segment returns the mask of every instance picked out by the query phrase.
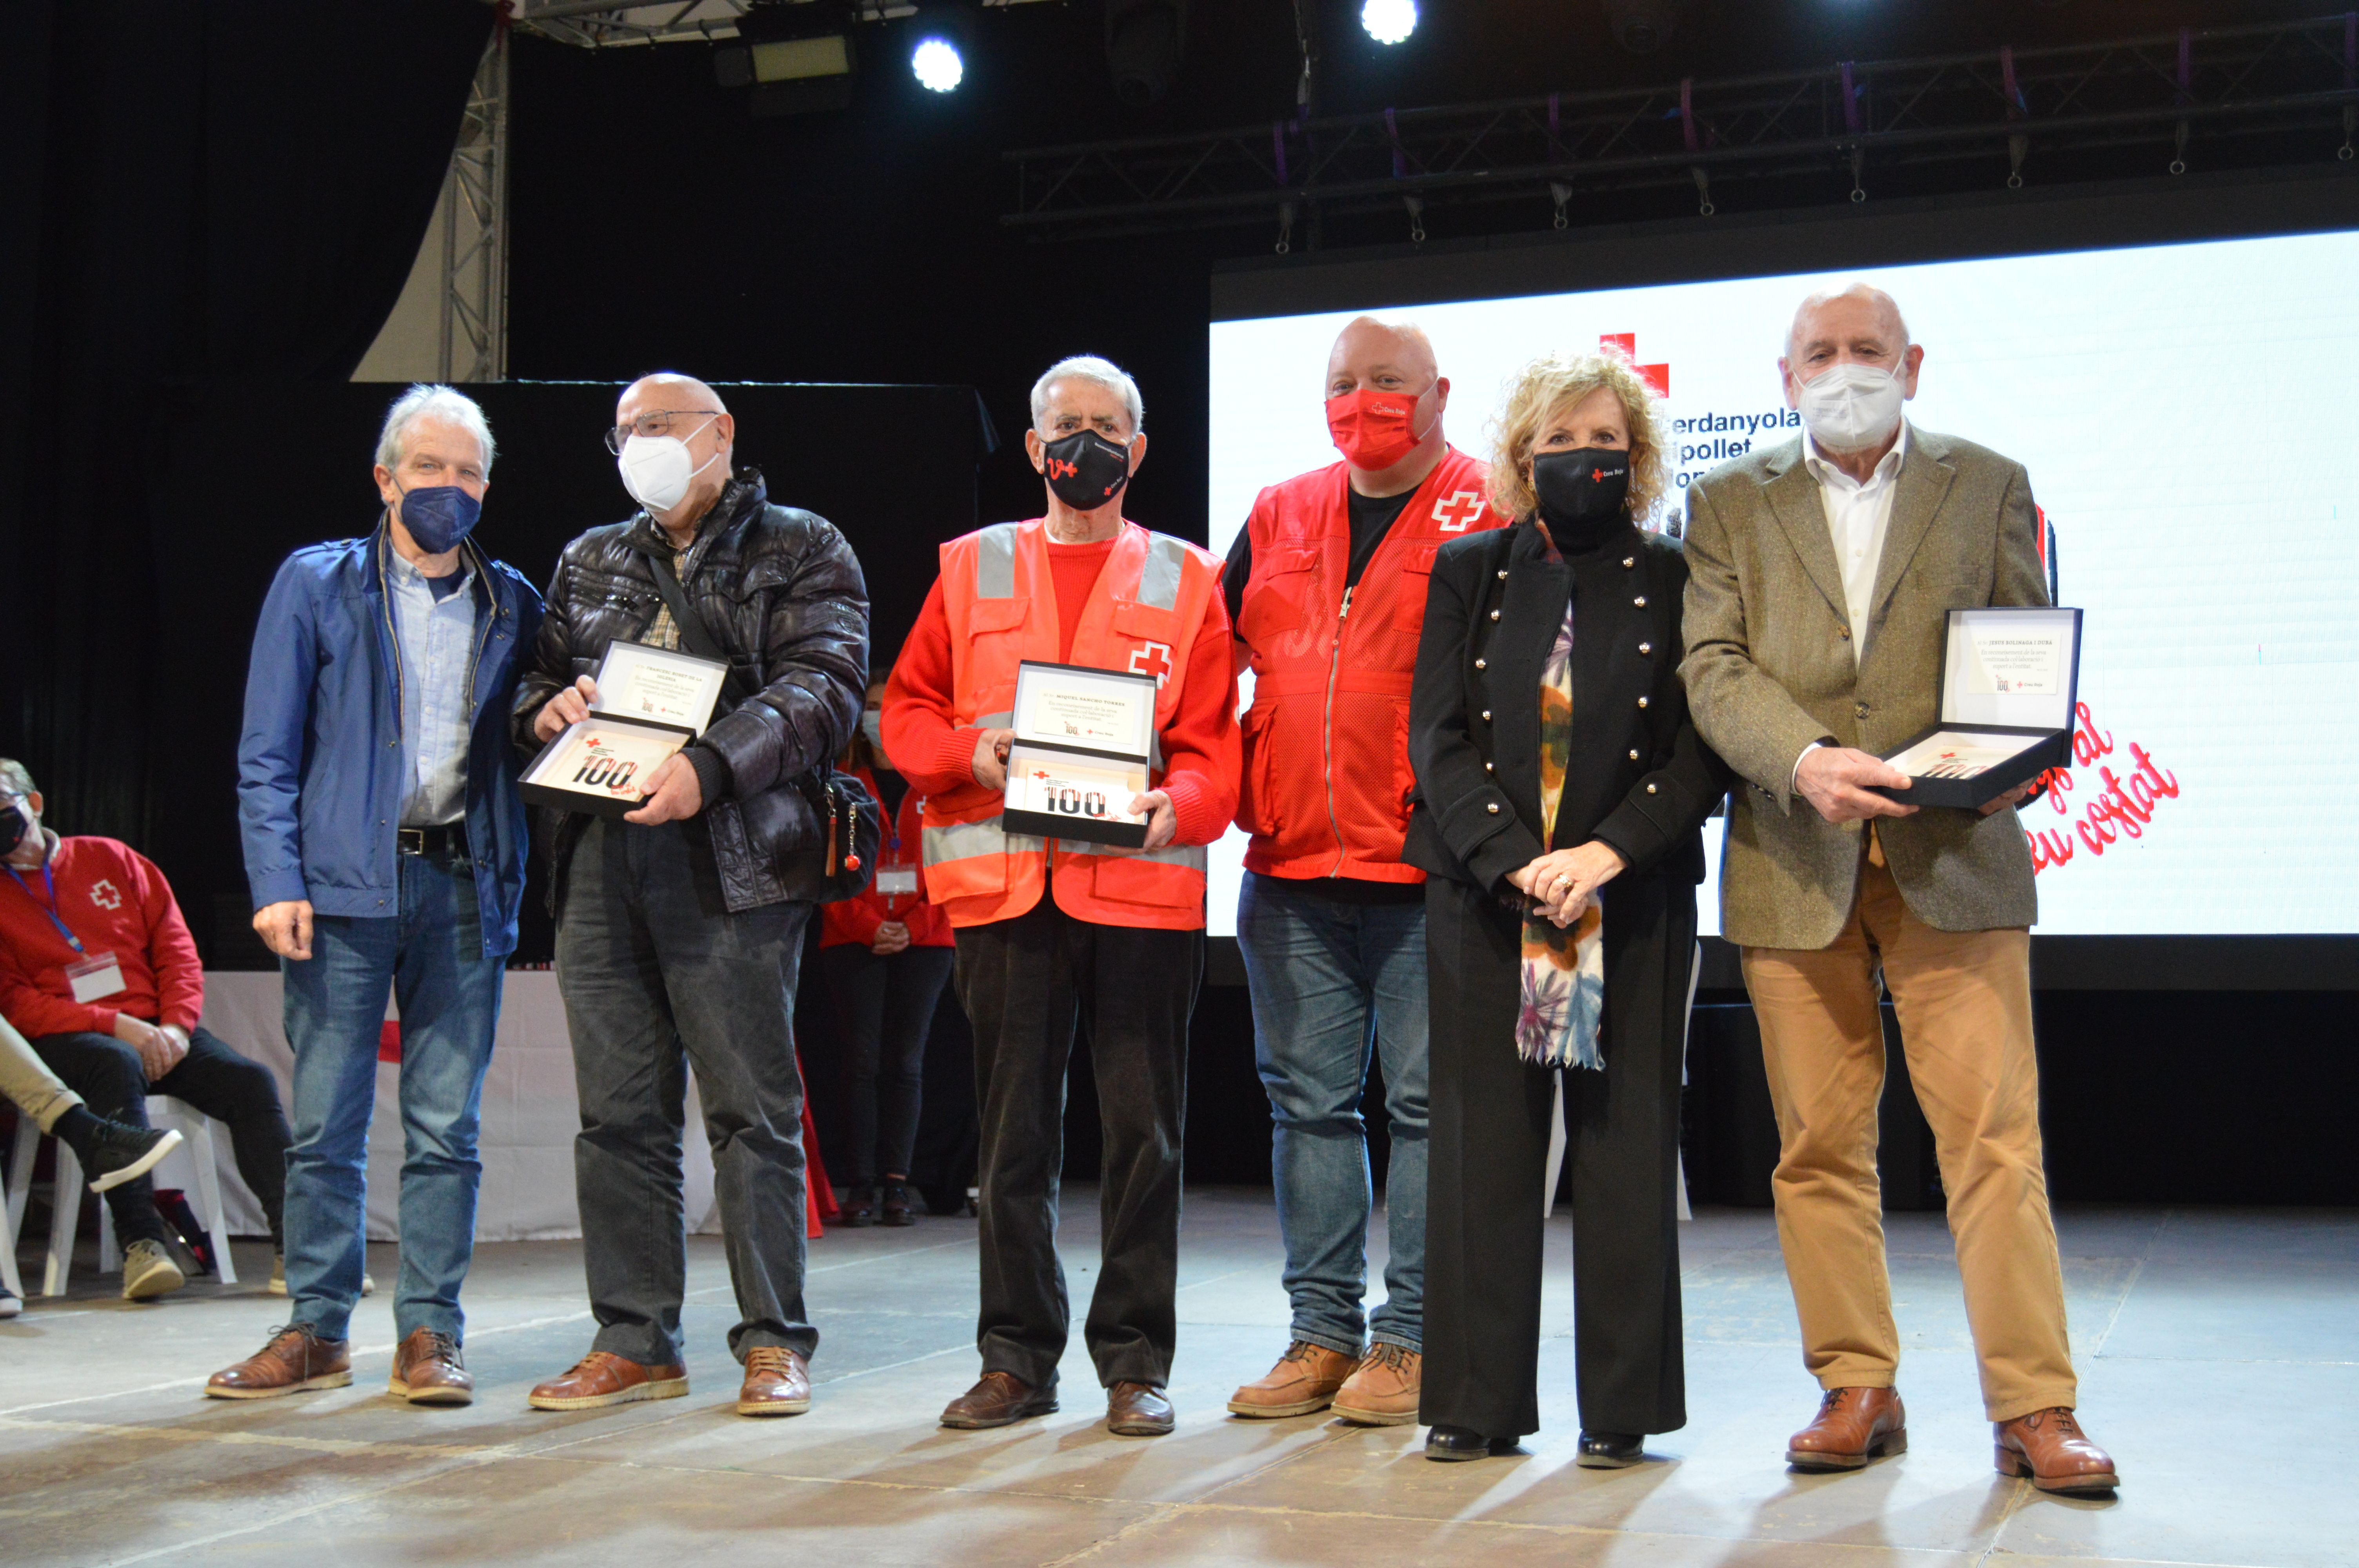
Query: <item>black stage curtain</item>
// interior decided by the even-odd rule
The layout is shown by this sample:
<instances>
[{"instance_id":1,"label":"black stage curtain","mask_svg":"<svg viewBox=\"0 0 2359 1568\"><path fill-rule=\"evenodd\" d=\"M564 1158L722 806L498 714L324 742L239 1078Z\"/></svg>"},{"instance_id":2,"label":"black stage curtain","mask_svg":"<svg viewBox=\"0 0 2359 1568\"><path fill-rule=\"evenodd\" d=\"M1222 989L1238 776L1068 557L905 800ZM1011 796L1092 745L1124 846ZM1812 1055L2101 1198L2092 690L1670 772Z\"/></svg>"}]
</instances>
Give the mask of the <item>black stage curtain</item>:
<instances>
[{"instance_id":1,"label":"black stage curtain","mask_svg":"<svg viewBox=\"0 0 2359 1568\"><path fill-rule=\"evenodd\" d=\"M0 751L30 765L61 825L143 843L155 822L158 771L154 674L201 653L171 645L161 622L164 536L187 526L201 490L209 525L236 531L290 505L281 482L289 458L281 403L255 403L192 470L169 476L159 463L175 384L218 376L270 377L281 402L301 383L347 379L394 304L426 228L495 13L478 0L413 0L370 5L275 0L0 0L0 144L8 149L7 222L0 225L0 556L8 601L0 620ZM203 549L172 591L199 594L220 583Z\"/></svg>"}]
</instances>

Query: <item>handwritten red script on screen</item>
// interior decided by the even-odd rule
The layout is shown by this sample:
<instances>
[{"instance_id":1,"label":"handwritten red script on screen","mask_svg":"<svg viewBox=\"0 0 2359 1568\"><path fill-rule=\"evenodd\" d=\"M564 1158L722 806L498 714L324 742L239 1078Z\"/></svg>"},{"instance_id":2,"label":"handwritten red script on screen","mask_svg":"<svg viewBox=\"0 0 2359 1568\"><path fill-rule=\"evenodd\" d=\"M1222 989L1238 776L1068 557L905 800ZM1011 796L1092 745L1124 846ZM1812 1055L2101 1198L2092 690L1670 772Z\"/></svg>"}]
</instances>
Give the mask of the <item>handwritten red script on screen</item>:
<instances>
[{"instance_id":1,"label":"handwritten red script on screen","mask_svg":"<svg viewBox=\"0 0 2359 1568\"><path fill-rule=\"evenodd\" d=\"M2072 743L2075 769L2052 769L2041 777L2053 812L2074 818L2061 827L2027 828L2037 872L2066 864L2082 846L2098 858L2123 838L2141 838L2162 801L2179 797L2181 788L2174 773L2165 773L2137 741L2125 741L2126 753L2117 753L2113 733L2099 729L2088 703L2078 703ZM2076 801L2076 770L2095 772L2096 786Z\"/></svg>"}]
</instances>

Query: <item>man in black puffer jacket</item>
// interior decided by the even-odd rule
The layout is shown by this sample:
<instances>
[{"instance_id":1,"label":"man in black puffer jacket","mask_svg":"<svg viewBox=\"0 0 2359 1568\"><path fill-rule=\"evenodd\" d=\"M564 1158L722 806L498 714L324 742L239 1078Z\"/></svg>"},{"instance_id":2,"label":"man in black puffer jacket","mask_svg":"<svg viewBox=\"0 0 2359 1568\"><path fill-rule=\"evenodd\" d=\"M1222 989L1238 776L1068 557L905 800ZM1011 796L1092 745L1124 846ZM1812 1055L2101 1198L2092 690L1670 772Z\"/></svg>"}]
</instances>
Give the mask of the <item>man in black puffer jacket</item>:
<instances>
[{"instance_id":1,"label":"man in black puffer jacket","mask_svg":"<svg viewBox=\"0 0 2359 1568\"><path fill-rule=\"evenodd\" d=\"M696 1069L740 1319L729 1345L746 1370L736 1409L748 1415L799 1414L810 1404L807 1362L818 1337L803 1314L806 1182L791 1019L797 969L828 827L795 781L830 763L853 734L864 697L868 607L861 566L837 529L812 513L770 504L758 472L733 469L734 421L711 387L686 376L655 374L625 389L609 441L639 514L578 536L561 555L532 662L514 708L515 740L529 754L590 710L598 664L615 639L679 649L715 646L730 664L729 684L704 733L649 775L645 804L618 821L567 813L550 836L559 974L576 1063L582 1129L576 1142L577 1187L596 1339L582 1363L532 1390L534 1407L572 1410L686 1393L679 1322L685 1270L681 1163L684 1063ZM683 635L657 583L668 567L701 626Z\"/></svg>"}]
</instances>

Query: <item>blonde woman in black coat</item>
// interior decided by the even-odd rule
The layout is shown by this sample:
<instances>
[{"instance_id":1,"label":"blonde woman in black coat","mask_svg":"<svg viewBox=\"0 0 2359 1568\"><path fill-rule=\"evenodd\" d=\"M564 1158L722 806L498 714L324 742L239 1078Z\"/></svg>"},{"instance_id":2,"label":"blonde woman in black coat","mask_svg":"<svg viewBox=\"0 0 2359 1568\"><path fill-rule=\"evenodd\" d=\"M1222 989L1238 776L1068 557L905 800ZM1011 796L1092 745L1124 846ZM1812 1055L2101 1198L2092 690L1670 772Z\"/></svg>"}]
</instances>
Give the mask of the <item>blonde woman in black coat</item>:
<instances>
[{"instance_id":1,"label":"blonde woman in black coat","mask_svg":"<svg viewBox=\"0 0 2359 1568\"><path fill-rule=\"evenodd\" d=\"M1430 1425L1430 1459L1480 1459L1536 1431L1545 1162L1557 1075L1562 1071L1574 1216L1579 1463L1600 1467L1637 1463L1645 1436L1685 1424L1675 1214L1680 1091L1705 820L1726 789L1727 772L1697 737L1678 676L1685 566L1677 543L1637 526L1664 498L1668 438L1658 403L1625 360L1593 354L1538 359L1512 384L1496 431L1492 495L1515 525L1451 542L1436 556L1411 701L1409 747L1418 792L1404 859L1427 871L1431 1056L1428 1299L1420 1419Z\"/></svg>"}]
</instances>

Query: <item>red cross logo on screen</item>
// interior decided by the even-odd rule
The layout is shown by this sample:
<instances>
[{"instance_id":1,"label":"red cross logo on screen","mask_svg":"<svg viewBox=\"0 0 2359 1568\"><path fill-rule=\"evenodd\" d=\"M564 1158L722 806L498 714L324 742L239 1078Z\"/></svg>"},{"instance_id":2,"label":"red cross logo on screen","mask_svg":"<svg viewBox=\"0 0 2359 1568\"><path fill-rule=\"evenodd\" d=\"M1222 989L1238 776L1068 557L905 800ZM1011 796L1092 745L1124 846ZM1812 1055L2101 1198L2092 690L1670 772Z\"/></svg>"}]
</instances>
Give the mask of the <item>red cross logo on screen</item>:
<instances>
[{"instance_id":1,"label":"red cross logo on screen","mask_svg":"<svg viewBox=\"0 0 2359 1568\"><path fill-rule=\"evenodd\" d=\"M1440 532L1453 533L1465 531L1484 514L1488 504L1479 491L1458 491L1444 499L1438 500L1431 513Z\"/></svg>"},{"instance_id":2,"label":"red cross logo on screen","mask_svg":"<svg viewBox=\"0 0 2359 1568\"><path fill-rule=\"evenodd\" d=\"M1129 665L1130 673L1153 676L1159 690L1166 685L1172 667L1169 660L1170 645L1147 641L1131 654Z\"/></svg>"},{"instance_id":3,"label":"red cross logo on screen","mask_svg":"<svg viewBox=\"0 0 2359 1568\"><path fill-rule=\"evenodd\" d=\"M1668 399L1670 395L1669 362L1650 364L1638 363L1635 333L1602 334L1597 341L1601 351L1620 357L1631 365L1658 397Z\"/></svg>"}]
</instances>

